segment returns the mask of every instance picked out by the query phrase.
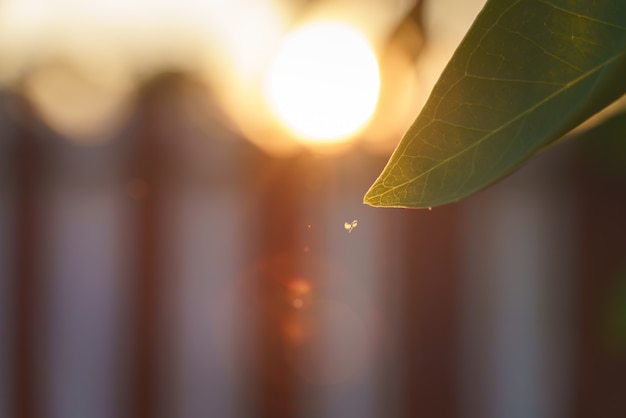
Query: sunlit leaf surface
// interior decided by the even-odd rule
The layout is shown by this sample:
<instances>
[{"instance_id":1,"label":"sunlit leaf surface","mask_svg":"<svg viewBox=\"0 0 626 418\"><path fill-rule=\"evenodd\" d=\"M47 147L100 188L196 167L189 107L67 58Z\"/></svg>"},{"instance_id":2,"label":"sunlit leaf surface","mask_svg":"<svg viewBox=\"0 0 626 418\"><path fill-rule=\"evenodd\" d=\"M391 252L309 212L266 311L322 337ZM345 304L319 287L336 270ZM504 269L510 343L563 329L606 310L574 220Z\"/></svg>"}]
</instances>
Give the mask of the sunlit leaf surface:
<instances>
[{"instance_id":1,"label":"sunlit leaf surface","mask_svg":"<svg viewBox=\"0 0 626 418\"><path fill-rule=\"evenodd\" d=\"M478 191L509 173L543 147L552 142L619 97L626 91L626 0L489 0L453 56L434 88L424 108L402 140L382 173L364 197L365 203L376 206L429 207L455 201Z\"/></svg>"}]
</instances>

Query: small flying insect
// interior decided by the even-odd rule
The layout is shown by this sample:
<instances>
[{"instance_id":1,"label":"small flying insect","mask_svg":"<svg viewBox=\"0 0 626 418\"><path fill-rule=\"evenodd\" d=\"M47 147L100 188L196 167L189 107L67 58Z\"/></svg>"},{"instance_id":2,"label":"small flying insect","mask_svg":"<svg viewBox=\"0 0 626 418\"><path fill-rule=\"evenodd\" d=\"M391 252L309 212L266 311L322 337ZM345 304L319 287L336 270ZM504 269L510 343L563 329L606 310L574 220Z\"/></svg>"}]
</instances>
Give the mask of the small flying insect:
<instances>
[{"instance_id":1,"label":"small flying insect","mask_svg":"<svg viewBox=\"0 0 626 418\"><path fill-rule=\"evenodd\" d=\"M358 225L358 221L356 220L351 221L353 222L345 222L344 225L344 229L349 233L351 233L353 229L357 227Z\"/></svg>"}]
</instances>

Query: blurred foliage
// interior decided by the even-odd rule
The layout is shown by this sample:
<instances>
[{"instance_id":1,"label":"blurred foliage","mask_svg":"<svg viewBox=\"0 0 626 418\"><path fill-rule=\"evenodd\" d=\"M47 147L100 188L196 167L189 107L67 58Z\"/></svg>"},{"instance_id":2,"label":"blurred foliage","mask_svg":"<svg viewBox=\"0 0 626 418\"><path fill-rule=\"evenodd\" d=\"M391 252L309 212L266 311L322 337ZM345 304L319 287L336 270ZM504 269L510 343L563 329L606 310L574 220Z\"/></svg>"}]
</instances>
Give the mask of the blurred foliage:
<instances>
[{"instance_id":1,"label":"blurred foliage","mask_svg":"<svg viewBox=\"0 0 626 418\"><path fill-rule=\"evenodd\" d=\"M580 153L586 163L593 165L594 170L601 170L609 174L619 176L626 177L626 112L622 112L614 115L603 122L586 131L580 135L579 148Z\"/></svg>"}]
</instances>

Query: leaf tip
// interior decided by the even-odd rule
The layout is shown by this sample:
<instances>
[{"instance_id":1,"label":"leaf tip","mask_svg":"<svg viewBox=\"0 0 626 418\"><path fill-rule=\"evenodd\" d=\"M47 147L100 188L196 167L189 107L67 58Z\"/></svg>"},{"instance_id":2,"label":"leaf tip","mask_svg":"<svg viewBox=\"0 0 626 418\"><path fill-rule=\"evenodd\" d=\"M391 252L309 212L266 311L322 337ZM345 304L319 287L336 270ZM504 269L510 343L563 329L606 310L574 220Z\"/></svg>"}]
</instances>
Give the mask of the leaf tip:
<instances>
[{"instance_id":1,"label":"leaf tip","mask_svg":"<svg viewBox=\"0 0 626 418\"><path fill-rule=\"evenodd\" d=\"M370 206L374 207L378 207L385 206L381 204L380 194L376 193L375 193L374 189L378 186L378 182L375 182L368 190L365 194L363 198L363 203Z\"/></svg>"}]
</instances>

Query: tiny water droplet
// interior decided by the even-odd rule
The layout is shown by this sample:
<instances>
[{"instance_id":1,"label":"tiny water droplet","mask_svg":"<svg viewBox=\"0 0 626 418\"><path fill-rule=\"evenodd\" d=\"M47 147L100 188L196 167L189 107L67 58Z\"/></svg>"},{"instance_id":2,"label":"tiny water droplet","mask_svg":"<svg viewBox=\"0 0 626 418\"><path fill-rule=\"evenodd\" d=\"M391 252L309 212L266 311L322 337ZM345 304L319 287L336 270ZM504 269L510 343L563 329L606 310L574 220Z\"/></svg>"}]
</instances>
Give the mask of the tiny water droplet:
<instances>
[{"instance_id":1,"label":"tiny water droplet","mask_svg":"<svg viewBox=\"0 0 626 418\"><path fill-rule=\"evenodd\" d=\"M429 206L428 209L430 211L432 211L432 207Z\"/></svg>"}]
</instances>

